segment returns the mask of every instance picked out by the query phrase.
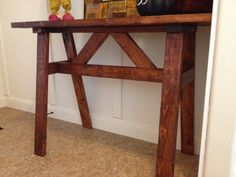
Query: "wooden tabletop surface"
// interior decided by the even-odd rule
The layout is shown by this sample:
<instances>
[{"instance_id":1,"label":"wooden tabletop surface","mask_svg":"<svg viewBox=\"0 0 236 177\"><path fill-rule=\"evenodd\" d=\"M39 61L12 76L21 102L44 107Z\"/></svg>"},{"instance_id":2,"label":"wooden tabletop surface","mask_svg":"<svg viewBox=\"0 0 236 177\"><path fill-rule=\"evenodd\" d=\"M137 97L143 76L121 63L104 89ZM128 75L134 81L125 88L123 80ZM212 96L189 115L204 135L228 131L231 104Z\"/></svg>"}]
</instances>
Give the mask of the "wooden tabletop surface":
<instances>
[{"instance_id":1,"label":"wooden tabletop surface","mask_svg":"<svg viewBox=\"0 0 236 177\"><path fill-rule=\"evenodd\" d=\"M72 21L62 21L56 22L42 21L20 22L14 22L11 24L12 28L65 28L70 27L68 28L91 27L111 27L118 26L116 27L141 26L159 26L175 24L194 25L203 26L210 25L211 23L211 18L212 14L210 13L203 13L201 14L187 14L167 15L153 16L131 17L112 18L108 19L80 19Z\"/></svg>"}]
</instances>

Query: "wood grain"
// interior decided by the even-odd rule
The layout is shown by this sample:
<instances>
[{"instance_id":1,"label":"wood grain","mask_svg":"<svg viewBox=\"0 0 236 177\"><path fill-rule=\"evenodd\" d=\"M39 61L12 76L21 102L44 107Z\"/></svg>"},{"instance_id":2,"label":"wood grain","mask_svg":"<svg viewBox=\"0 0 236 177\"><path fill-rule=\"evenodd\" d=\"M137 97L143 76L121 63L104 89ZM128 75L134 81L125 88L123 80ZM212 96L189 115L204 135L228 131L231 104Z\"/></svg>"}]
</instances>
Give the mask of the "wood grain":
<instances>
[{"instance_id":1,"label":"wood grain","mask_svg":"<svg viewBox=\"0 0 236 177\"><path fill-rule=\"evenodd\" d=\"M137 44L132 38L129 34L125 33L111 33L112 36L125 52L137 67L142 68L156 68L156 67L149 58Z\"/></svg>"},{"instance_id":2,"label":"wood grain","mask_svg":"<svg viewBox=\"0 0 236 177\"><path fill-rule=\"evenodd\" d=\"M39 27L41 28L37 27L33 28L33 33L40 33L44 32L57 33L65 32L78 33L103 33L118 32L122 33L133 32L143 32L163 32L167 29L165 29L165 25L157 25L159 26L148 25L144 26L140 25L138 26L120 26L112 27L114 26L102 27L78 27L73 27L59 28L47 27L48 28Z\"/></svg>"},{"instance_id":3,"label":"wood grain","mask_svg":"<svg viewBox=\"0 0 236 177\"><path fill-rule=\"evenodd\" d=\"M192 30L196 31L197 26L193 24L165 24L163 25L149 25L121 26L109 26L101 27L97 26L93 27L66 27L62 28L44 27L38 28L40 27L34 27L33 29L33 33L61 33L65 32L76 33L122 33L138 33L151 32L155 33L160 32L175 32L192 31Z\"/></svg>"},{"instance_id":4,"label":"wood grain","mask_svg":"<svg viewBox=\"0 0 236 177\"><path fill-rule=\"evenodd\" d=\"M92 124L89 112L85 90L82 77L83 76L79 75L72 74L72 78L76 95L77 101L79 108L82 122L82 126L85 128L92 128ZM77 54L75 45L73 35L72 33L63 33L63 39L67 55L68 61L72 62L75 61L75 58Z\"/></svg>"},{"instance_id":5,"label":"wood grain","mask_svg":"<svg viewBox=\"0 0 236 177\"><path fill-rule=\"evenodd\" d=\"M179 104L181 100L181 106L182 152L192 154L194 150L193 143L194 131L193 127L194 117L194 82L187 80L181 92L181 75L187 75L188 71L194 67L195 31L197 25L211 25L211 13L208 14L188 14L155 16L132 18L123 18L92 20L82 20L54 22L43 21L33 22L24 22L12 23L12 28L33 28L33 32L38 33L37 62L37 79L36 102L35 142L35 154L42 156L46 155L46 132L47 122L46 117L47 113L48 81L48 74L61 73L72 74L77 100L81 115L83 126L87 128L92 128L92 126L82 78L82 75L88 76L116 78L142 81L157 82L163 82L160 121L159 138L157 156L157 166L156 177L173 177L174 173L175 155ZM167 32L164 70L156 68L145 54L127 33L130 32ZM136 65L136 68L132 67L111 66L99 65L87 65L88 62L106 39L110 33L115 39ZM57 62L48 64L49 32L63 33L63 38L68 60L67 62ZM93 34L79 54L77 55L73 36L71 32L93 32Z\"/></svg>"},{"instance_id":6,"label":"wood grain","mask_svg":"<svg viewBox=\"0 0 236 177\"><path fill-rule=\"evenodd\" d=\"M49 64L49 73L58 73L71 74L89 76L97 77L114 78L118 79L137 80L141 81L158 82L162 82L163 74L163 70L161 69L138 68L132 67L116 66L96 65L92 65L88 64L86 65L72 64L65 62L58 62L54 63Z\"/></svg>"},{"instance_id":7,"label":"wood grain","mask_svg":"<svg viewBox=\"0 0 236 177\"><path fill-rule=\"evenodd\" d=\"M194 81L192 81L192 82L184 87L181 92L181 152L185 154L192 155L194 155Z\"/></svg>"},{"instance_id":8,"label":"wood grain","mask_svg":"<svg viewBox=\"0 0 236 177\"><path fill-rule=\"evenodd\" d=\"M55 22L43 21L23 22L19 22L11 23L12 28L63 28L74 27L79 28L83 27L87 28L94 27L108 27L129 26L158 26L168 24L197 25L210 25L211 23L211 18L212 14L210 13L200 13L196 14L182 14L153 16L137 17L124 17L120 18L104 19L83 19L71 21L65 21Z\"/></svg>"},{"instance_id":9,"label":"wood grain","mask_svg":"<svg viewBox=\"0 0 236 177\"><path fill-rule=\"evenodd\" d=\"M195 45L196 41L195 37L196 29L193 31L187 31L185 32L184 41L184 47L187 48L184 52L183 55L183 64L182 73L183 73L193 68L194 68L195 64L195 47L196 47Z\"/></svg>"},{"instance_id":10,"label":"wood grain","mask_svg":"<svg viewBox=\"0 0 236 177\"><path fill-rule=\"evenodd\" d=\"M36 105L35 126L35 147L34 151L36 155L43 156L47 155L46 154L46 147L47 125L47 114L48 92L48 69L49 47L49 33L38 33L37 40L37 68L36 89Z\"/></svg>"},{"instance_id":11,"label":"wood grain","mask_svg":"<svg viewBox=\"0 0 236 177\"><path fill-rule=\"evenodd\" d=\"M183 83L182 82L181 98L181 152L190 155L194 155L194 80L192 80L192 81L187 84ZM196 41L195 36L195 32L185 32L184 35L184 44L183 61L183 65L182 74L183 76L190 71L194 69L195 63L195 45ZM193 73L192 75L193 79L194 79L194 72ZM184 78L183 82L185 82Z\"/></svg>"},{"instance_id":12,"label":"wood grain","mask_svg":"<svg viewBox=\"0 0 236 177\"><path fill-rule=\"evenodd\" d=\"M157 155L157 170L156 177L173 177L174 175L175 154L176 148L177 128L180 97L181 78L182 64L182 59L183 45L184 35L183 31L178 33L167 33L166 45L165 52L163 81L162 96L161 107L160 122L159 135Z\"/></svg>"}]
</instances>

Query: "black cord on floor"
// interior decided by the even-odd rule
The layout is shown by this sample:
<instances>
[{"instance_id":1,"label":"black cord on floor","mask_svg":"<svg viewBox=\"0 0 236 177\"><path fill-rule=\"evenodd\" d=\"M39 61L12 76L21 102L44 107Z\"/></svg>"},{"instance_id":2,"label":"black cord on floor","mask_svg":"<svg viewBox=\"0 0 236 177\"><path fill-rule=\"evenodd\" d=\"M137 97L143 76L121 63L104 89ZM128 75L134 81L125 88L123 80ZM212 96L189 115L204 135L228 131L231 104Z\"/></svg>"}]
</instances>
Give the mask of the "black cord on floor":
<instances>
[{"instance_id":1,"label":"black cord on floor","mask_svg":"<svg viewBox=\"0 0 236 177\"><path fill-rule=\"evenodd\" d=\"M54 114L54 112L50 112L48 113L47 114L47 115Z\"/></svg>"}]
</instances>

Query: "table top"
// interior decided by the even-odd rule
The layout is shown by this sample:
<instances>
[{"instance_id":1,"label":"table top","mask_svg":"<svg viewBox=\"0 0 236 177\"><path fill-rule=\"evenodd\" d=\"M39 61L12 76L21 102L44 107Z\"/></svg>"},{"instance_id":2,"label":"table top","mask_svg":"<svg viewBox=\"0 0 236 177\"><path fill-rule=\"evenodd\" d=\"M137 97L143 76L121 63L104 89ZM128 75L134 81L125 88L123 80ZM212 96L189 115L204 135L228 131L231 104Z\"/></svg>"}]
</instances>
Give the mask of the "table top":
<instances>
[{"instance_id":1,"label":"table top","mask_svg":"<svg viewBox=\"0 0 236 177\"><path fill-rule=\"evenodd\" d=\"M153 16L131 17L112 18L108 19L80 19L72 21L62 21L56 22L42 21L20 22L15 22L11 24L12 28L68 28L99 27L128 27L133 26L131 27L140 26L159 26L175 24L176 25L180 24L183 25L188 25L207 26L211 24L211 18L212 14L210 13L202 13L200 14L185 14L167 15Z\"/></svg>"}]
</instances>

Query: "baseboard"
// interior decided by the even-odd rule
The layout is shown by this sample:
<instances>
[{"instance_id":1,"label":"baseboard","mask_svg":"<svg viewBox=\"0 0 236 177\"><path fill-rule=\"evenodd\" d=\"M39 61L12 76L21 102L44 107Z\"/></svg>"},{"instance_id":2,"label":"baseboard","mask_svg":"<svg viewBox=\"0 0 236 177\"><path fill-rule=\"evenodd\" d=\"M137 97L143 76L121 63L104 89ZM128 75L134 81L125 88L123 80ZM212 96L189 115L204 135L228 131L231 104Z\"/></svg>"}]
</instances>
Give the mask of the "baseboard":
<instances>
[{"instance_id":1,"label":"baseboard","mask_svg":"<svg viewBox=\"0 0 236 177\"><path fill-rule=\"evenodd\" d=\"M24 111L34 113L35 111L35 105L34 101L28 100L12 97L9 97L7 98L6 99L6 103L8 107Z\"/></svg>"},{"instance_id":2,"label":"baseboard","mask_svg":"<svg viewBox=\"0 0 236 177\"><path fill-rule=\"evenodd\" d=\"M7 106L5 97L0 97L0 108L3 107Z\"/></svg>"},{"instance_id":3,"label":"baseboard","mask_svg":"<svg viewBox=\"0 0 236 177\"><path fill-rule=\"evenodd\" d=\"M126 136L142 140L153 143L157 143L157 139L158 126L148 125L143 125L135 124L134 122L130 122L124 119L115 119L111 116L112 117L101 115L99 115L91 113L92 122L94 128ZM48 112L52 112L54 113L50 115L50 117L61 120L73 123L80 124L81 126L81 121L79 111L77 110L52 105L48 105ZM35 105L34 101L27 100L16 98L10 97L6 99L6 102L7 106L13 108L28 112L34 113L35 111ZM201 142L197 142L196 149L197 150L195 150L198 155L199 152L199 143ZM178 139L177 145L177 149L180 149L180 142Z\"/></svg>"},{"instance_id":4,"label":"baseboard","mask_svg":"<svg viewBox=\"0 0 236 177\"><path fill-rule=\"evenodd\" d=\"M93 127L98 129L107 131L127 136L143 140L150 142L156 143L157 139L156 133L158 128L158 127L143 126L141 127L125 120L115 119L114 118L102 115L99 115L91 113L92 123L93 121ZM50 117L61 120L66 121L73 123L80 124L81 126L81 121L79 111L77 110L52 105L48 105L48 112L52 112L54 113L50 115ZM7 106L13 108L28 112L30 112L34 113L35 111L35 105L34 101L16 98L11 97L7 99Z\"/></svg>"}]
</instances>

